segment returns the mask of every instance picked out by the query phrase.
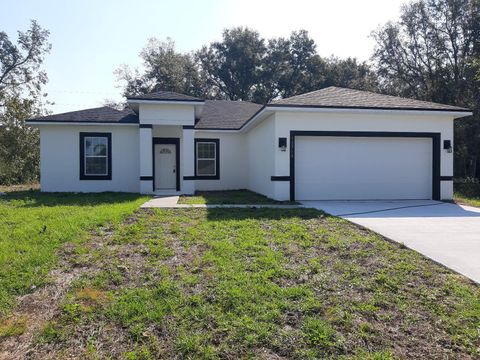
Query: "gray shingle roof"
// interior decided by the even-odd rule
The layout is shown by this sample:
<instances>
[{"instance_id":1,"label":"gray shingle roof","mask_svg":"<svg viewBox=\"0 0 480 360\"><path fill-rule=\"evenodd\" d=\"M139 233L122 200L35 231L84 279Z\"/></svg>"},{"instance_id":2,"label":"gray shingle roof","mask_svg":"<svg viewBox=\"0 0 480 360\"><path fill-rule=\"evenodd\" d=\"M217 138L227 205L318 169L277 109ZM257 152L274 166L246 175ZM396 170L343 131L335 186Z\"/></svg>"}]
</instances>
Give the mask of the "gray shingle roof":
<instances>
[{"instance_id":1,"label":"gray shingle roof","mask_svg":"<svg viewBox=\"0 0 480 360\"><path fill-rule=\"evenodd\" d=\"M207 100L205 103L202 114L195 126L196 129L238 129L258 111L263 107L261 105L246 101L211 100Z\"/></svg>"},{"instance_id":2,"label":"gray shingle roof","mask_svg":"<svg viewBox=\"0 0 480 360\"><path fill-rule=\"evenodd\" d=\"M29 120L29 121L42 122L73 122L96 123L139 123L138 115L130 109L118 110L105 106L101 107L88 109L64 113L51 115L46 116Z\"/></svg>"},{"instance_id":3,"label":"gray shingle roof","mask_svg":"<svg viewBox=\"0 0 480 360\"><path fill-rule=\"evenodd\" d=\"M127 96L127 100L142 100L163 101L180 101L199 102L203 102L203 100L199 98L178 93L169 91L160 91L147 94L135 96Z\"/></svg>"},{"instance_id":4,"label":"gray shingle roof","mask_svg":"<svg viewBox=\"0 0 480 360\"><path fill-rule=\"evenodd\" d=\"M338 108L355 108L378 109L416 110L453 111L469 111L468 109L454 106L435 103L393 96L384 95L371 92L337 87L331 87L271 102L267 106L290 106L313 107Z\"/></svg>"},{"instance_id":5,"label":"gray shingle roof","mask_svg":"<svg viewBox=\"0 0 480 360\"><path fill-rule=\"evenodd\" d=\"M351 108L407 110L428 110L469 112L470 110L459 107L378 94L364 91L332 87L268 103L266 107L290 107ZM195 126L199 130L203 129L234 130L239 129L264 107L261 105L246 101L206 100L202 113ZM109 123L139 123L138 115L132 109L117 110L106 106L102 107L51 115L29 120L31 122L56 122ZM171 94L162 96L164 100L168 96L175 96L179 95L185 98L175 97L179 101L184 101L188 98L197 101L204 101L189 96L168 92L161 92L148 95L161 94Z\"/></svg>"}]
</instances>

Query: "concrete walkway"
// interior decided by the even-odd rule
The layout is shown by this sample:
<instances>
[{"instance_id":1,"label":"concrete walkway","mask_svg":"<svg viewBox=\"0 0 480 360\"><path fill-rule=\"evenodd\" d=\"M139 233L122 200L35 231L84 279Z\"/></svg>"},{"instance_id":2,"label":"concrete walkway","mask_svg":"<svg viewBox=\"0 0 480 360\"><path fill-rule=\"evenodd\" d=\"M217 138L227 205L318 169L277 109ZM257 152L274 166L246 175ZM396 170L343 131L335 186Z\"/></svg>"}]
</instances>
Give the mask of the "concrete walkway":
<instances>
[{"instance_id":1,"label":"concrete walkway","mask_svg":"<svg viewBox=\"0 0 480 360\"><path fill-rule=\"evenodd\" d=\"M140 206L142 208L157 208L155 207L161 208L176 207L177 203L179 199L179 196L157 196L149 200Z\"/></svg>"},{"instance_id":2,"label":"concrete walkway","mask_svg":"<svg viewBox=\"0 0 480 360\"><path fill-rule=\"evenodd\" d=\"M177 204L179 196L165 196L163 197L156 197L151 199L139 207L144 208L262 208L285 209L304 208L304 205L288 205L266 204Z\"/></svg>"},{"instance_id":3,"label":"concrete walkway","mask_svg":"<svg viewBox=\"0 0 480 360\"><path fill-rule=\"evenodd\" d=\"M435 201L304 201L303 204L308 207L313 207L343 218L370 229L421 253L426 256L468 277L480 284L480 208L466 206Z\"/></svg>"}]
</instances>

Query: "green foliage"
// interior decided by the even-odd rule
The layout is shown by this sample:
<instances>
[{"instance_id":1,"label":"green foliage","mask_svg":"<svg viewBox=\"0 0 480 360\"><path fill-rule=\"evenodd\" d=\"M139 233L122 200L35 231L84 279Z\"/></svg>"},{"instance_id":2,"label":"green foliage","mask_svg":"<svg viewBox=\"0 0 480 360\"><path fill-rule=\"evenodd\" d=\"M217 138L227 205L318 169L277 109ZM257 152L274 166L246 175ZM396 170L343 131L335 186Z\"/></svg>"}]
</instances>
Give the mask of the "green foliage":
<instances>
[{"instance_id":1,"label":"green foliage","mask_svg":"<svg viewBox=\"0 0 480 360\"><path fill-rule=\"evenodd\" d=\"M463 177L480 177L480 113L480 80L477 76L476 60L480 55L480 2L476 0L416 0L403 6L399 22L390 22L373 33L376 45L373 55L375 69L380 80L381 90L391 94L466 107L474 109L474 117L455 122L455 175Z\"/></svg>"},{"instance_id":2,"label":"green foliage","mask_svg":"<svg viewBox=\"0 0 480 360\"><path fill-rule=\"evenodd\" d=\"M193 54L183 54L176 51L172 41L163 42L151 38L140 55L144 62L145 71L141 73L124 66L116 70L118 79L125 84L125 94L140 94L158 90L169 90L206 98L254 101L260 103L265 103L275 98L290 96L333 85L364 89L374 89L376 84L374 75L366 63L360 63L355 59L321 58L316 51L316 45L305 30L295 31L287 38L264 39L258 32L248 28L237 27L225 30L221 41L216 41L204 46Z\"/></svg>"},{"instance_id":3,"label":"green foliage","mask_svg":"<svg viewBox=\"0 0 480 360\"><path fill-rule=\"evenodd\" d=\"M327 351L337 346L337 336L335 331L329 324L318 318L309 317L304 320L303 326L303 330L307 343L311 345L315 346Z\"/></svg>"},{"instance_id":4,"label":"green foliage","mask_svg":"<svg viewBox=\"0 0 480 360\"><path fill-rule=\"evenodd\" d=\"M40 343L57 343L63 341L66 335L58 324L54 322L48 322L41 330L39 334L38 333L37 341Z\"/></svg>"},{"instance_id":5,"label":"green foliage","mask_svg":"<svg viewBox=\"0 0 480 360\"><path fill-rule=\"evenodd\" d=\"M480 207L480 179L468 178L464 179L455 179L454 184L454 200L460 203L478 207Z\"/></svg>"},{"instance_id":6,"label":"green foliage","mask_svg":"<svg viewBox=\"0 0 480 360\"><path fill-rule=\"evenodd\" d=\"M184 94L201 97L206 95L206 80L194 60L192 54L183 54L176 51L174 42L169 38L164 42L154 38L150 38L140 54L145 70L141 75L137 68L133 70L125 65L119 68L115 71L118 80L125 84L124 95L138 95L157 91L161 90L178 92Z\"/></svg>"},{"instance_id":7,"label":"green foliage","mask_svg":"<svg viewBox=\"0 0 480 360\"><path fill-rule=\"evenodd\" d=\"M9 98L5 104L4 111L0 111L0 184L6 185L32 183L38 181L39 177L39 135L38 130L25 125L24 121L29 118L35 115L38 109L36 104L31 100L15 98Z\"/></svg>"},{"instance_id":8,"label":"green foliage","mask_svg":"<svg viewBox=\"0 0 480 360\"><path fill-rule=\"evenodd\" d=\"M35 20L31 20L30 28L26 32L18 31L18 45L13 43L5 32L0 31L0 106L5 106L5 100L7 96L17 96L26 93L29 99L35 100L42 96L41 91L41 86L47 82L47 76L41 69L45 54L50 51L51 46L48 42L48 38L49 34L48 30L42 29Z\"/></svg>"},{"instance_id":9,"label":"green foliage","mask_svg":"<svg viewBox=\"0 0 480 360\"><path fill-rule=\"evenodd\" d=\"M454 183L454 189L456 193L465 197L469 198L480 197L480 179L473 179L466 178L468 179L456 179Z\"/></svg>"},{"instance_id":10,"label":"green foliage","mask_svg":"<svg viewBox=\"0 0 480 360\"><path fill-rule=\"evenodd\" d=\"M48 41L49 32L41 28L36 21L32 21L29 29L25 32L18 31L18 44L13 43L5 32L0 32L0 184L25 183L37 181L39 176L39 142L38 131L25 126L25 120L41 114L42 110L42 99L44 95L41 91L42 87L47 81L46 73L41 68L45 55L51 50Z\"/></svg>"},{"instance_id":11,"label":"green foliage","mask_svg":"<svg viewBox=\"0 0 480 360\"><path fill-rule=\"evenodd\" d=\"M202 68L208 75L208 80L216 95L220 97L225 97L231 100L251 100L254 87L262 81L263 77L264 55L266 52L265 40L261 38L259 33L247 28L234 28L224 30L222 41L211 43L208 47L204 46L196 55L200 63Z\"/></svg>"}]
</instances>

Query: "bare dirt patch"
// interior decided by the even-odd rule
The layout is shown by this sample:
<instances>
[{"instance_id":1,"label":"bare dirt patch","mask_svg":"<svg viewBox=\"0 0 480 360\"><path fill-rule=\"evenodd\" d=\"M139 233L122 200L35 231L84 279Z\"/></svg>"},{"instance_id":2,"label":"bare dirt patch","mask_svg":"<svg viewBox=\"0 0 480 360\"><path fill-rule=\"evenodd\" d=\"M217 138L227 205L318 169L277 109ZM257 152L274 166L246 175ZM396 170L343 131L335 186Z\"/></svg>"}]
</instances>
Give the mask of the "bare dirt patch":
<instances>
[{"instance_id":1,"label":"bare dirt patch","mask_svg":"<svg viewBox=\"0 0 480 360\"><path fill-rule=\"evenodd\" d=\"M28 351L34 341L34 338L39 329L55 316L59 305L73 280L77 279L89 269L86 266L81 268L68 266L66 261L63 263L67 266L51 271L49 275L50 280L49 284L39 289L35 289L32 293L19 297L17 306L13 313L6 319L2 321L11 321L11 319L26 319L25 327L25 331L21 334L9 337L3 340L0 347L0 359L23 359L28 355Z\"/></svg>"}]
</instances>

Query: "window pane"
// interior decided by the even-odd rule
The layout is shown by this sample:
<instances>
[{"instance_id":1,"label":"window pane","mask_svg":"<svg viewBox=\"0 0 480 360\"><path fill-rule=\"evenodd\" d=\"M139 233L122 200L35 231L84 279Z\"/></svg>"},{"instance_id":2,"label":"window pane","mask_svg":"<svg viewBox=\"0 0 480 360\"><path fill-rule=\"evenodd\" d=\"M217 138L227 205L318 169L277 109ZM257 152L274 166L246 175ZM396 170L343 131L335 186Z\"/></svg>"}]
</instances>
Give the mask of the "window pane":
<instances>
[{"instance_id":1,"label":"window pane","mask_svg":"<svg viewBox=\"0 0 480 360\"><path fill-rule=\"evenodd\" d=\"M198 143L197 146L198 146L197 151L197 157L200 158L208 158L210 159L215 158L215 143Z\"/></svg>"},{"instance_id":2,"label":"window pane","mask_svg":"<svg viewBox=\"0 0 480 360\"><path fill-rule=\"evenodd\" d=\"M88 175L107 175L107 158L105 157L86 157L85 160L85 174Z\"/></svg>"},{"instance_id":3,"label":"window pane","mask_svg":"<svg viewBox=\"0 0 480 360\"><path fill-rule=\"evenodd\" d=\"M85 137L85 154L88 155L106 155L107 147L107 138L103 137Z\"/></svg>"},{"instance_id":4,"label":"window pane","mask_svg":"<svg viewBox=\"0 0 480 360\"><path fill-rule=\"evenodd\" d=\"M215 160L198 160L197 163L197 175L215 175Z\"/></svg>"},{"instance_id":5,"label":"window pane","mask_svg":"<svg viewBox=\"0 0 480 360\"><path fill-rule=\"evenodd\" d=\"M94 150L94 154L97 155L101 155L106 156L106 148L107 150L106 139L104 138L99 138L99 143L95 145ZM103 139L104 141L104 142L102 141Z\"/></svg>"},{"instance_id":6,"label":"window pane","mask_svg":"<svg viewBox=\"0 0 480 360\"><path fill-rule=\"evenodd\" d=\"M85 137L85 155L92 155L94 154L93 149L95 145L96 139L97 138L90 137Z\"/></svg>"}]
</instances>

